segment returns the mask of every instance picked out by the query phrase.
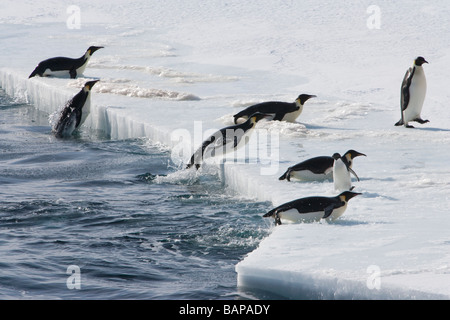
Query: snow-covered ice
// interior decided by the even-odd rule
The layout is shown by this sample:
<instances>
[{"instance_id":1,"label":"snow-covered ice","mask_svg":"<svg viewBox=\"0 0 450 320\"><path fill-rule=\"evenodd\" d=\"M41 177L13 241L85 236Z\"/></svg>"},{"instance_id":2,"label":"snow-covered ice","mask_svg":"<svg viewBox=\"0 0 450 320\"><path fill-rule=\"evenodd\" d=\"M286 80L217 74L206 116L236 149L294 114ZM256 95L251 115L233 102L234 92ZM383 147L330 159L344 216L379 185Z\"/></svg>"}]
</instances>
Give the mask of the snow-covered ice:
<instances>
[{"instance_id":1,"label":"snow-covered ice","mask_svg":"<svg viewBox=\"0 0 450 320\"><path fill-rule=\"evenodd\" d=\"M355 159L353 167L362 181L352 181L356 191L363 194L351 200L344 215L337 221L272 226L273 220L266 220L271 233L260 245L235 267L240 288L267 290L286 298L369 299L450 298L450 168L448 164L450 138L449 83L450 40L448 36L450 5L447 1L381 1L335 2L306 0L194 1L77 1L81 28L73 28L71 1L44 0L37 4L20 0L0 2L0 85L10 94L51 115L78 91L84 81L94 78L102 79L93 89L91 115L82 129L104 131L114 139L144 137L172 148L174 161L187 161L190 152L212 131L231 124L233 114L253 103L269 100L292 101L302 92L318 96L308 101L296 123L264 122L258 123L250 156L242 153L236 163L229 161L217 166L227 187L241 197L269 201L268 210L287 201L311 195L336 195L332 182L279 182L278 177L290 166L311 157L354 149L368 156ZM411 130L394 126L400 115L400 83L406 70L420 54L430 62L424 67L429 88L422 115L431 122ZM27 78L39 61L54 56L80 57L91 44L106 47L94 53L82 79Z\"/></svg>"}]
</instances>

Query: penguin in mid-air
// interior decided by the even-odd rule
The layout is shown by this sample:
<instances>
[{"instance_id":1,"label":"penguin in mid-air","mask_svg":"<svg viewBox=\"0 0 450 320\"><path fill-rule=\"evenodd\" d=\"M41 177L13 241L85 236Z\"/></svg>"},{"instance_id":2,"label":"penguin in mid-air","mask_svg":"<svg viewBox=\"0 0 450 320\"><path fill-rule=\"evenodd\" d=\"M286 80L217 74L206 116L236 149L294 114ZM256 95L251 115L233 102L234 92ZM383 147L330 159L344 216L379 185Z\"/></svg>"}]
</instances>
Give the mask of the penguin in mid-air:
<instances>
[{"instance_id":1,"label":"penguin in mid-air","mask_svg":"<svg viewBox=\"0 0 450 320\"><path fill-rule=\"evenodd\" d=\"M61 138L67 137L71 135L79 126L83 124L90 112L90 92L92 88L99 80L95 80L86 82L82 89L71 99L67 102L65 106L62 110L57 121L52 130L56 137Z\"/></svg>"},{"instance_id":2,"label":"penguin in mid-air","mask_svg":"<svg viewBox=\"0 0 450 320\"><path fill-rule=\"evenodd\" d=\"M276 226L282 224L281 219L293 222L304 222L319 221L320 219L335 220L341 216L345 211L349 200L356 196L362 194L349 191L345 191L337 196L333 197L315 196L302 198L286 203L275 208L266 213L263 217L274 217Z\"/></svg>"},{"instance_id":3,"label":"penguin in mid-air","mask_svg":"<svg viewBox=\"0 0 450 320\"><path fill-rule=\"evenodd\" d=\"M201 146L192 156L189 163L185 169L188 169L195 165L196 169L199 169L204 159L229 152L237 149L248 142L248 137L251 133L259 120L269 117L268 115L261 113L256 113L251 115L248 120L241 124L226 127L216 132L203 142Z\"/></svg>"},{"instance_id":4,"label":"penguin in mid-air","mask_svg":"<svg viewBox=\"0 0 450 320\"><path fill-rule=\"evenodd\" d=\"M352 186L351 176L350 173L356 177L358 181L360 181L357 175L351 167L351 163L346 156L342 156L338 153L336 153L332 156L334 160L333 169L333 176L334 186L335 190L343 192L344 191L350 191L354 189L354 186Z\"/></svg>"},{"instance_id":5,"label":"penguin in mid-air","mask_svg":"<svg viewBox=\"0 0 450 320\"><path fill-rule=\"evenodd\" d=\"M302 112L304 103L311 98L316 97L315 95L301 94L294 102L290 103L288 102L272 101L260 103L251 106L234 115L234 122L237 124L238 119L242 118L246 119L253 114L257 112L267 114L272 116L272 120L277 120L281 121L294 122Z\"/></svg>"},{"instance_id":6,"label":"penguin in mid-air","mask_svg":"<svg viewBox=\"0 0 450 320\"><path fill-rule=\"evenodd\" d=\"M73 79L84 72L90 58L94 52L102 48L97 46L92 46L87 49L84 55L79 58L57 57L48 59L40 62L38 65L30 75L29 78L31 78L37 75L42 77L47 76L64 76L69 75Z\"/></svg>"},{"instance_id":7,"label":"penguin in mid-air","mask_svg":"<svg viewBox=\"0 0 450 320\"><path fill-rule=\"evenodd\" d=\"M290 181L292 177L299 180L310 181L321 181L333 178L333 168L335 160L332 156L320 156L308 159L293 166L288 168L284 174L278 180L285 180ZM353 150L348 150L343 156L346 160L350 169L352 168L353 160L355 157L362 156L366 156L366 155L357 151Z\"/></svg>"},{"instance_id":8,"label":"penguin in mid-air","mask_svg":"<svg viewBox=\"0 0 450 320\"><path fill-rule=\"evenodd\" d=\"M409 68L405 74L401 87L401 119L394 126L399 126L403 125L408 128L415 128L408 122L413 121L423 124L430 121L421 119L421 113L427 89L426 77L422 66L424 63L428 63L424 58L419 56L414 61L413 66Z\"/></svg>"}]
</instances>

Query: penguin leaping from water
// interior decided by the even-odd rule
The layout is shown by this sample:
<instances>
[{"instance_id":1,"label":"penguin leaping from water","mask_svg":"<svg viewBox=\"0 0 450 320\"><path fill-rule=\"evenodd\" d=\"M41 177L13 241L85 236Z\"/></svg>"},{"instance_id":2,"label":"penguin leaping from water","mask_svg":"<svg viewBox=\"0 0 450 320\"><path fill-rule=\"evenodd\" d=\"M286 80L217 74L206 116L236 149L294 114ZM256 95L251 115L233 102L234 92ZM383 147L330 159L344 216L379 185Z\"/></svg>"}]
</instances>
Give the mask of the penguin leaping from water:
<instances>
[{"instance_id":1,"label":"penguin leaping from water","mask_svg":"<svg viewBox=\"0 0 450 320\"><path fill-rule=\"evenodd\" d=\"M90 92L92 88L99 80L93 80L85 83L84 87L71 99L67 102L65 106L61 112L57 121L52 130L56 137L61 138L67 137L71 135L79 126L83 124L90 112Z\"/></svg>"},{"instance_id":2,"label":"penguin leaping from water","mask_svg":"<svg viewBox=\"0 0 450 320\"><path fill-rule=\"evenodd\" d=\"M261 113L252 114L247 121L241 124L231 126L221 129L212 135L202 143L202 145L192 156L189 163L186 168L188 169L195 165L196 169L199 169L204 159L216 156L221 154L223 155L229 152L237 149L244 145L248 142L248 137L251 133L259 120L268 117L268 115Z\"/></svg>"},{"instance_id":3,"label":"penguin leaping from water","mask_svg":"<svg viewBox=\"0 0 450 320\"><path fill-rule=\"evenodd\" d=\"M69 75L73 79L84 72L90 58L94 52L102 48L97 46L92 46L87 49L84 55L79 58L56 57L41 61L38 65L30 75L29 78L31 78L37 75L42 77L47 76L64 76Z\"/></svg>"},{"instance_id":4,"label":"penguin leaping from water","mask_svg":"<svg viewBox=\"0 0 450 320\"><path fill-rule=\"evenodd\" d=\"M352 158L351 153L346 153L343 157L338 153L336 153L332 156L334 160L333 169L333 176L334 186L335 190L341 191L350 191L354 189L354 186L352 186L351 177L350 173L356 177L359 182L360 180L355 171L351 168L352 164ZM364 155L363 153L359 155Z\"/></svg>"},{"instance_id":5,"label":"penguin leaping from water","mask_svg":"<svg viewBox=\"0 0 450 320\"><path fill-rule=\"evenodd\" d=\"M403 125L408 128L415 128L408 122L413 121L423 124L430 121L421 119L421 113L427 89L426 77L422 66L424 63L428 63L424 58L419 56L414 61L413 66L409 68L405 74L401 87L401 119L394 126L399 126Z\"/></svg>"},{"instance_id":6,"label":"penguin leaping from water","mask_svg":"<svg viewBox=\"0 0 450 320\"><path fill-rule=\"evenodd\" d=\"M304 103L311 98L316 97L315 95L301 94L293 103L274 101L265 102L253 105L234 115L234 122L237 123L238 119L241 118L248 119L248 117L257 112L271 115L273 120L285 121L290 122L294 122L302 112Z\"/></svg>"},{"instance_id":7,"label":"penguin leaping from water","mask_svg":"<svg viewBox=\"0 0 450 320\"><path fill-rule=\"evenodd\" d=\"M349 200L356 196L362 194L349 191L346 191L334 197L329 197L317 196L302 198L286 203L275 208L266 213L263 217L274 217L276 226L282 224L281 219L293 222L304 222L319 221L320 219L335 220L341 216L345 211Z\"/></svg>"},{"instance_id":8,"label":"penguin leaping from water","mask_svg":"<svg viewBox=\"0 0 450 320\"><path fill-rule=\"evenodd\" d=\"M285 180L290 181L292 177L299 180L310 181L321 181L333 178L333 168L335 160L332 156L320 156L308 159L293 166L288 168L284 174L278 180ZM346 160L350 169L352 168L353 160L355 157L362 156L366 156L366 155L357 151L353 150L348 150L343 156Z\"/></svg>"}]
</instances>

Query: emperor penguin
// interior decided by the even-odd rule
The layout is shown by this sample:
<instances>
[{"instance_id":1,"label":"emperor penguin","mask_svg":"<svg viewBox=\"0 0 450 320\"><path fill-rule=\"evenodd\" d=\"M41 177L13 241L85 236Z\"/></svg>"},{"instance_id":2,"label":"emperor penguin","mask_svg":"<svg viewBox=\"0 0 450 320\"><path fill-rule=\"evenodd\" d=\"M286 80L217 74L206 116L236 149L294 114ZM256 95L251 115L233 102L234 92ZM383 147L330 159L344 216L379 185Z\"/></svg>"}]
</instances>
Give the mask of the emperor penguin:
<instances>
[{"instance_id":1,"label":"emperor penguin","mask_svg":"<svg viewBox=\"0 0 450 320\"><path fill-rule=\"evenodd\" d=\"M282 225L281 219L293 222L307 222L318 221L321 219L325 219L329 221L333 221L340 217L345 212L349 200L356 196L362 194L349 191L345 191L334 197L315 196L302 198L283 204L271 210L262 217L274 217L276 225Z\"/></svg>"},{"instance_id":2,"label":"emperor penguin","mask_svg":"<svg viewBox=\"0 0 450 320\"><path fill-rule=\"evenodd\" d=\"M265 102L253 105L249 107L234 115L234 122L237 124L238 119L242 118L247 119L254 113L258 112L271 115L273 120L285 121L290 122L294 122L302 112L304 103L311 98L316 97L315 95L304 94L300 94L295 101L291 103L287 102L273 101Z\"/></svg>"},{"instance_id":3,"label":"emperor penguin","mask_svg":"<svg viewBox=\"0 0 450 320\"><path fill-rule=\"evenodd\" d=\"M249 119L243 123L223 128L216 132L204 141L199 149L191 156L190 161L186 168L188 169L195 165L196 169L199 169L204 159L222 154L222 155L234 150L236 150L244 145L248 142L248 138L259 120L269 117L268 115L261 113L255 113L249 117Z\"/></svg>"},{"instance_id":4,"label":"emperor penguin","mask_svg":"<svg viewBox=\"0 0 450 320\"><path fill-rule=\"evenodd\" d=\"M331 180L333 177L333 168L335 160L332 156L320 156L308 159L293 166L288 168L284 174L278 180L285 180L290 181L292 177L299 180L310 181L316 181ZM366 156L366 155L357 151L353 150L348 150L344 155L349 167L352 168L353 160L355 157L362 156Z\"/></svg>"},{"instance_id":5,"label":"emperor penguin","mask_svg":"<svg viewBox=\"0 0 450 320\"><path fill-rule=\"evenodd\" d=\"M350 191L354 189L354 186L352 186L351 176L350 173L352 173L357 179L359 182L359 178L352 168L350 167L351 163L348 159L350 158L346 156L342 156L338 153L336 153L332 156L334 160L333 169L333 176L334 186L335 190L342 191Z\"/></svg>"},{"instance_id":6,"label":"emperor penguin","mask_svg":"<svg viewBox=\"0 0 450 320\"><path fill-rule=\"evenodd\" d=\"M57 57L51 58L40 62L38 65L30 75L29 78L33 77L38 75L42 77L47 76L63 76L70 75L70 78L76 78L78 75L83 74L86 67L90 58L94 52L102 48L98 46L90 46L87 50L84 55L79 58Z\"/></svg>"},{"instance_id":7,"label":"emperor penguin","mask_svg":"<svg viewBox=\"0 0 450 320\"><path fill-rule=\"evenodd\" d=\"M394 126L399 126L403 125L407 128L415 128L408 122L413 121L423 124L430 121L421 119L421 113L427 89L426 77L422 66L424 63L428 63L423 57L419 56L414 60L414 64L406 72L401 87L401 119Z\"/></svg>"},{"instance_id":8,"label":"emperor penguin","mask_svg":"<svg viewBox=\"0 0 450 320\"><path fill-rule=\"evenodd\" d=\"M90 94L92 87L100 80L95 80L86 82L82 89L71 99L67 102L65 106L61 112L57 121L52 130L56 137L61 138L67 137L71 135L74 131L76 129L85 122L86 119L90 112Z\"/></svg>"}]
</instances>

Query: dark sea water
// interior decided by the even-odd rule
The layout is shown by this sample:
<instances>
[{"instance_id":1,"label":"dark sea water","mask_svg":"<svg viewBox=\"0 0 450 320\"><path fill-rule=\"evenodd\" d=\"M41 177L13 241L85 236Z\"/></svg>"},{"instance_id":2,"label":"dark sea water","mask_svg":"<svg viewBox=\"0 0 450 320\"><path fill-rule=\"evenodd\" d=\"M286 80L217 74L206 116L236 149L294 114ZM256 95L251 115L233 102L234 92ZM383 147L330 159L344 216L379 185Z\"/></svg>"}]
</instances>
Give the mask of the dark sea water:
<instances>
[{"instance_id":1,"label":"dark sea water","mask_svg":"<svg viewBox=\"0 0 450 320\"><path fill-rule=\"evenodd\" d=\"M99 133L83 132L68 140L56 139L51 133L47 114L38 111L32 106L15 102L0 90L0 299L229 299L268 298L253 292L244 292L237 288L235 265L257 246L268 233L270 225L260 217L268 208L269 204L248 201L230 193L216 175L188 176L179 175L170 160L170 152L144 139L113 141Z\"/></svg>"}]
</instances>

